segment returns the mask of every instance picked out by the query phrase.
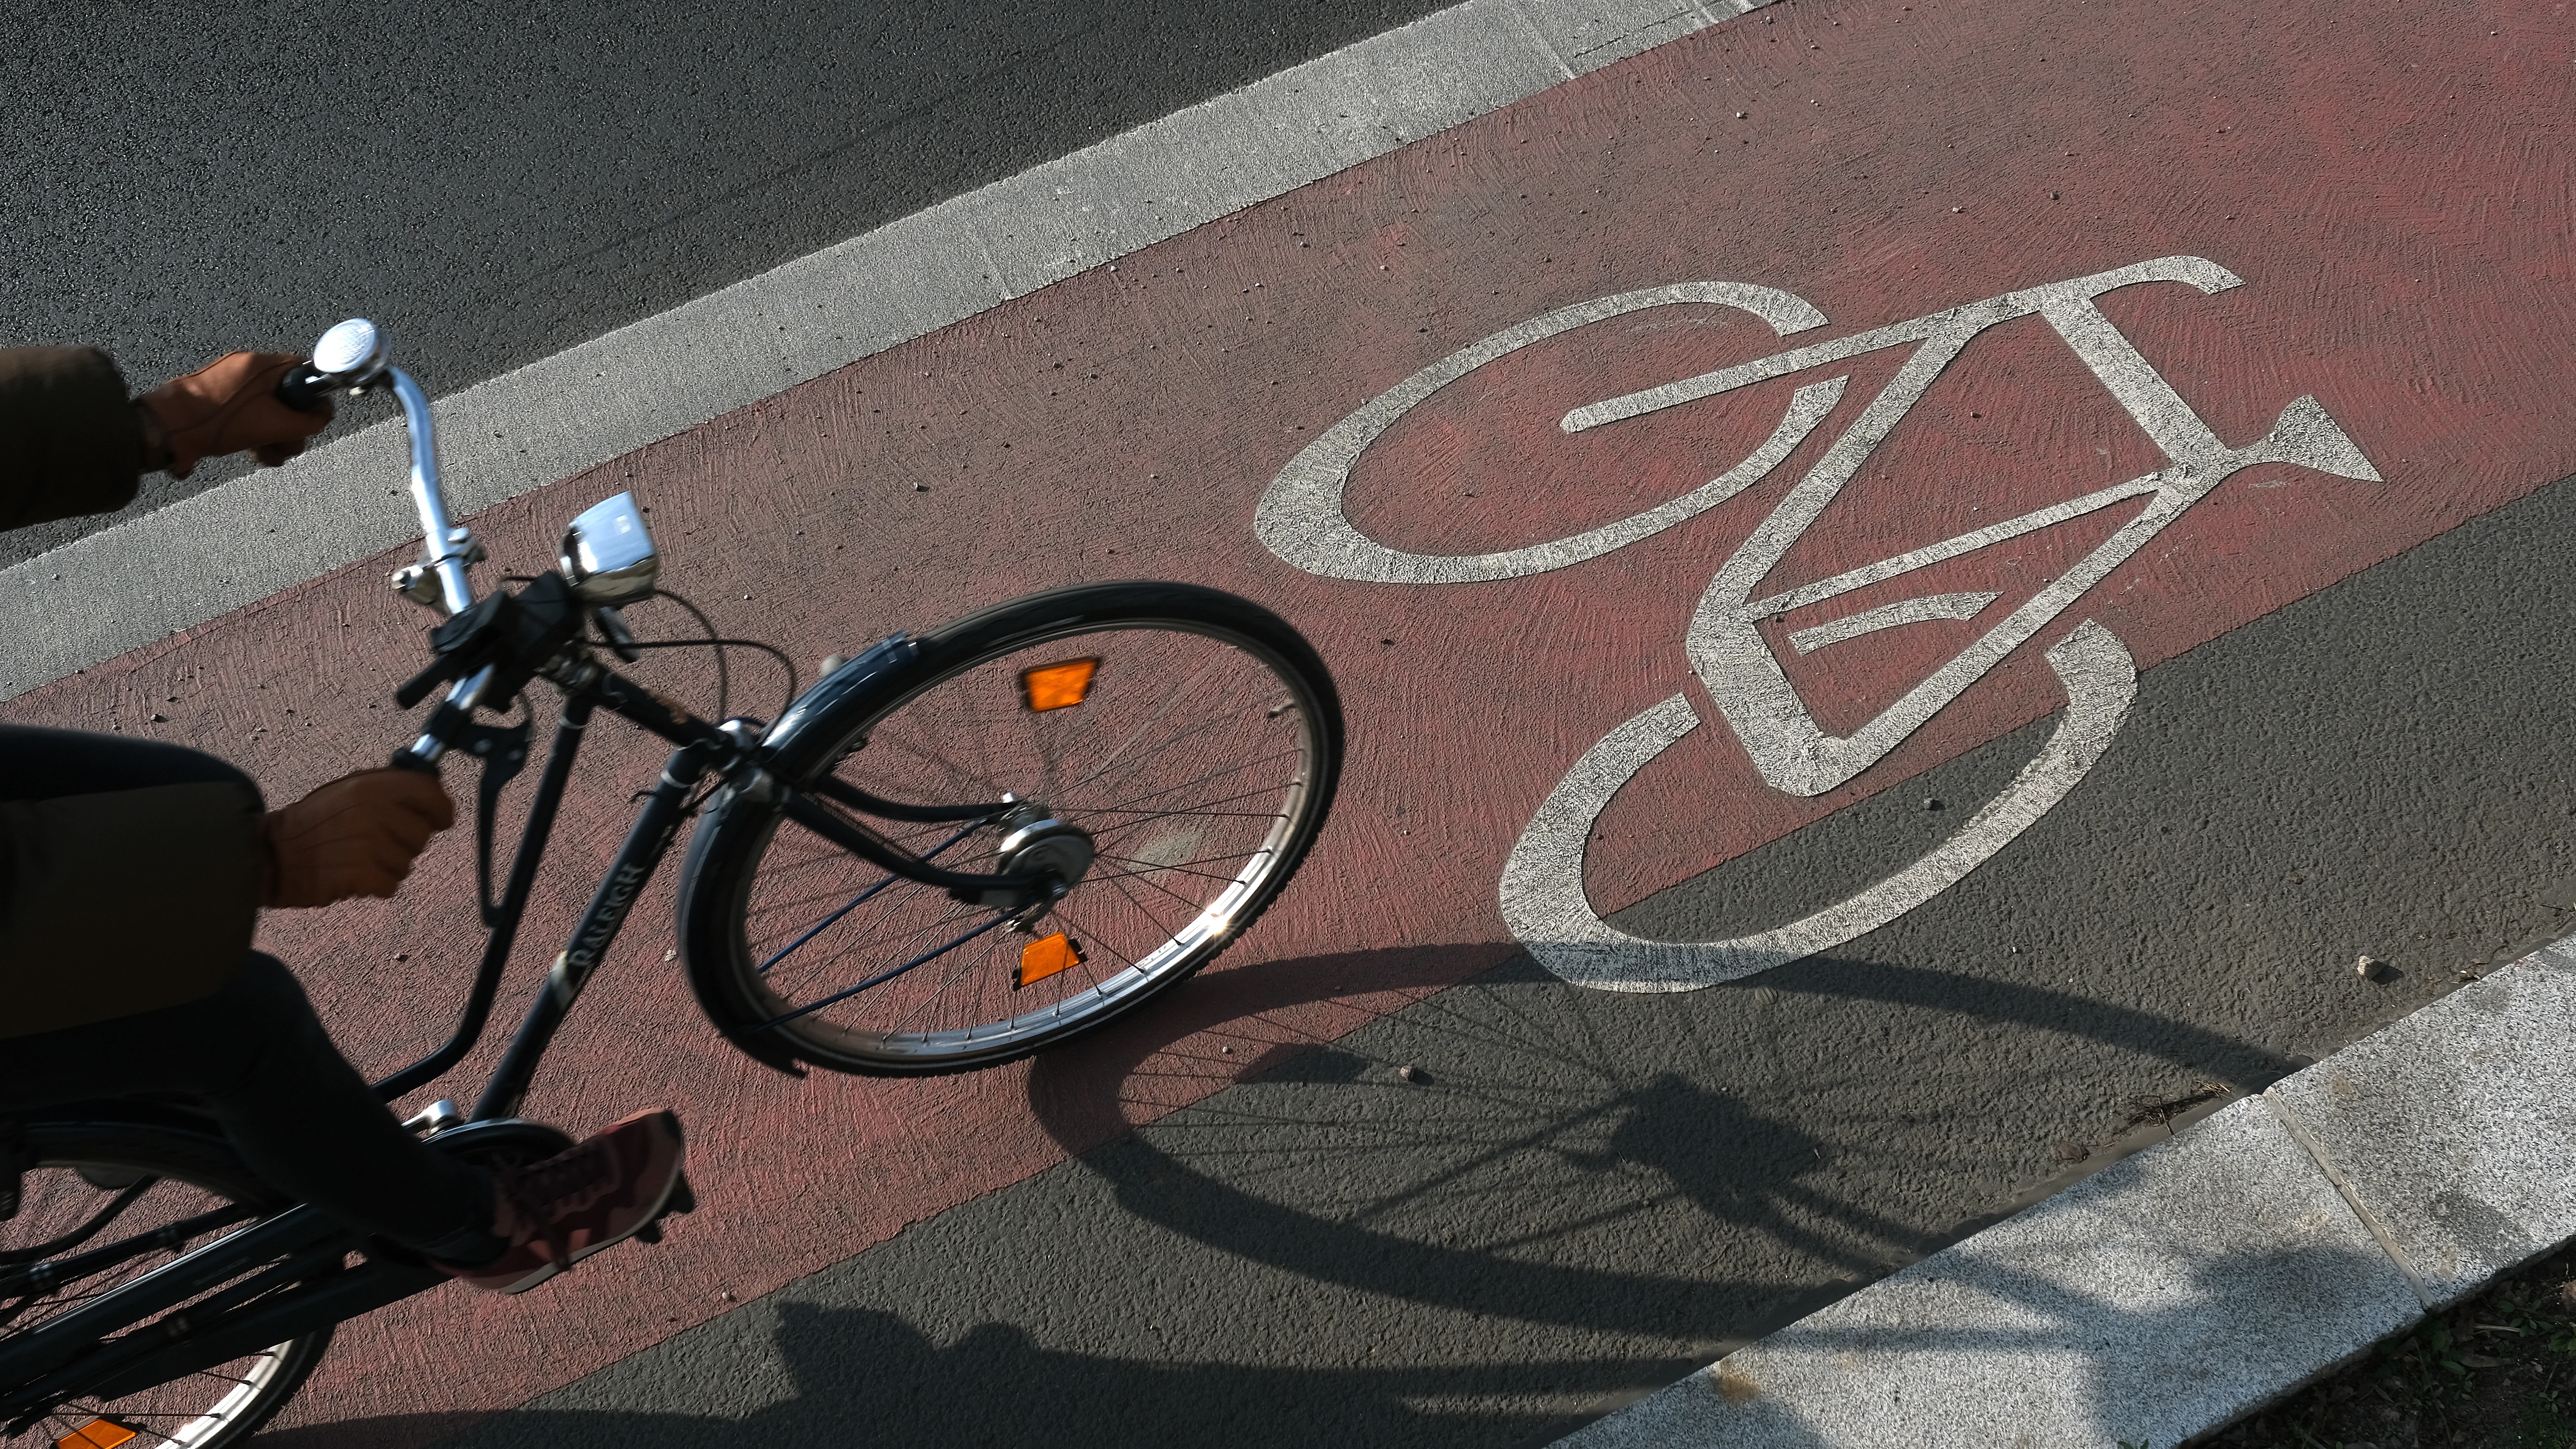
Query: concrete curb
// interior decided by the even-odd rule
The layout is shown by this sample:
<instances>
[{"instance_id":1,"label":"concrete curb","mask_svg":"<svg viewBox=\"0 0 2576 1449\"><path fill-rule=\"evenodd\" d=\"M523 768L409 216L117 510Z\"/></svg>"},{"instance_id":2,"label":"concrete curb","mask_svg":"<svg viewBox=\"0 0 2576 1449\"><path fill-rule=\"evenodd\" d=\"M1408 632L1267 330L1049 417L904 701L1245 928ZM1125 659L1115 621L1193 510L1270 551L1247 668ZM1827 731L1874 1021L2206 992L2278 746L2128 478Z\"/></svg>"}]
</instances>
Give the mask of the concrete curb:
<instances>
[{"instance_id":1,"label":"concrete curb","mask_svg":"<svg viewBox=\"0 0 2576 1449\"><path fill-rule=\"evenodd\" d=\"M2260 1409L2576 1234L2576 954L2571 936L2472 984L2148 1149L1559 1441L1573 1449L1640 1449L1644 1446L1978 1446L2147 1446L2170 1449Z\"/></svg>"}]
</instances>

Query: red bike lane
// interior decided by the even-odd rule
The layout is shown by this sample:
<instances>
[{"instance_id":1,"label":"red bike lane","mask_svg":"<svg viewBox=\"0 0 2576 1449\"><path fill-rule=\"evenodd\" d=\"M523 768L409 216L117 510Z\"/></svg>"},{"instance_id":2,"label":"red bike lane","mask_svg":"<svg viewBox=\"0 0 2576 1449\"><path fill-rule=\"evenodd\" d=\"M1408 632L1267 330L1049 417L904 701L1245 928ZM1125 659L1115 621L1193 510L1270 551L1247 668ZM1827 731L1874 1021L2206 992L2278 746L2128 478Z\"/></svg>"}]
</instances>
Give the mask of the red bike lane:
<instances>
[{"instance_id":1,"label":"red bike lane","mask_svg":"<svg viewBox=\"0 0 2576 1449\"><path fill-rule=\"evenodd\" d=\"M1606 915L2064 705L2045 652L2092 619L2144 670L2576 470L2576 431L2559 399L2571 354L2569 72L2563 5L2483 4L2433 22L2399 7L2068 6L2054 13L1793 0L1660 48L766 400L479 516L498 573L543 567L561 521L621 488L650 507L669 582L734 634L772 640L808 661L1042 586L1123 576L1193 579L1260 598L1314 637L1343 688L1352 752L1333 825L1283 903L1213 971L1156 1011L1195 1027L1130 1070L1127 1041L1075 1047L1048 1066L919 1083L777 1076L724 1048L668 963L669 888L658 881L562 1038L529 1111L576 1130L664 1101L690 1124L698 1215L522 1300L443 1291L350 1327L285 1425L341 1424L331 1442L413 1444L544 1391L827 1264L1505 959L1517 946L1496 901L1508 854L1572 766L1620 726L1678 694L1701 722L1646 764L1582 837L1591 906ZM1577 432L1572 410L2031 289L2180 257L2242 282L2145 281L2099 296L2099 315L2225 448L2245 448L2311 396L2381 481L2265 461L2229 473L1874 764L1809 795L1767 781L1707 688L1685 643L1710 582L1791 506L1875 400L1900 393L1913 339ZM2069 346L2079 307L1979 331L1756 582L1772 596L2158 472L2172 456L2099 359ZM389 554L7 703L6 719L141 733L223 753L285 797L380 755L407 734L387 695L419 663L423 618L383 589ZM1775 431L1798 388L1848 377L1823 421L1741 491L1690 518L1566 566L1480 581L1412 584L1319 576L1264 545L1254 521L1275 478L1356 410L1481 341L1597 298L1712 281L1753 285L1822 314L1786 338L1739 301L1638 304L1499 354L1391 416L1350 468L1340 512L1371 547L1416 556L1506 555L1610 527L1725 475ZM2143 493L1755 623L1796 701L1827 736L1856 732L2155 503ZM262 944L297 966L352 1055L389 1069L443 1035L473 958L471 842L461 829L438 843L401 899L267 921ZM512 981L527 992L607 859L662 751L611 726L577 779ZM1990 594L1989 613L1930 613L1831 649L1788 636L1916 597ZM734 667L735 710L774 710L775 677L746 655ZM699 700L709 676L666 656L641 672ZM1031 1091L1123 1106L1071 1128ZM492 1042L446 1092L467 1100Z\"/></svg>"}]
</instances>

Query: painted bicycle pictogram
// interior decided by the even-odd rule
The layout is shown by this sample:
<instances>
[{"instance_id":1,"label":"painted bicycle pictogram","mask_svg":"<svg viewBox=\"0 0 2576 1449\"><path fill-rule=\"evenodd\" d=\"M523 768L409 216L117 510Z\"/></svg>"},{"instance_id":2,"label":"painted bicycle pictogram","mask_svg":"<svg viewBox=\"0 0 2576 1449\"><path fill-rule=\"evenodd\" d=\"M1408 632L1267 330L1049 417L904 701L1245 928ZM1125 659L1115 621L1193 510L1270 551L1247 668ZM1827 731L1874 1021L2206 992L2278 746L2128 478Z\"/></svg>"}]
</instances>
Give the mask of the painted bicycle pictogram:
<instances>
[{"instance_id":1,"label":"painted bicycle pictogram","mask_svg":"<svg viewBox=\"0 0 2576 1449\"><path fill-rule=\"evenodd\" d=\"M2313 395L2291 401L2262 438L2229 447L2097 305L2105 293L2150 282L2180 282L2212 295L2242 281L2210 260L2167 257L2019 291L1577 407L1559 422L1576 434L1891 348L1911 348L1894 374L1724 562L1693 611L1683 638L1687 659L1768 786L1796 797L1823 794L1870 769L2231 476L2258 463L2287 463L2358 481L2381 482L2377 469ZM1893 874L1832 905L1775 928L1718 941L1650 941L1616 930L1595 913L1584 887L1584 851L1596 822L1622 785L1702 722L1690 695L1678 692L1620 724L1571 765L1508 854L1498 892L1508 929L1546 967L1567 981L1613 991L1675 991L1741 978L1845 943L1891 922L1960 880L2062 801L2101 758L2135 697L2137 669L2128 647L2102 623L2082 618L2043 652L2068 701L2044 749L1948 839ZM1755 592L1965 347L1995 324L2035 315L2045 321L2167 459L2157 470L1778 594ZM1345 517L1344 498L1359 457L1413 408L1497 359L1584 325L1653 307L1704 303L1748 311L1784 337L1826 325L1822 311L1789 292L1743 283L1702 281L1635 290L1569 306L1505 329L1420 370L1343 418L1295 456L1270 485L1255 516L1258 538L1287 563L1326 578L1422 585L1510 580L1583 564L1685 522L1769 478L1838 406L1849 375L1798 385L1769 437L1713 481L1619 521L1550 542L1488 554L1437 555L1402 552L1361 534ZM1756 624L2132 500L2141 510L1882 711L1845 736L1825 733ZM1787 635L1800 656L1907 623L1980 619L1999 592L1933 593L1861 610Z\"/></svg>"}]
</instances>

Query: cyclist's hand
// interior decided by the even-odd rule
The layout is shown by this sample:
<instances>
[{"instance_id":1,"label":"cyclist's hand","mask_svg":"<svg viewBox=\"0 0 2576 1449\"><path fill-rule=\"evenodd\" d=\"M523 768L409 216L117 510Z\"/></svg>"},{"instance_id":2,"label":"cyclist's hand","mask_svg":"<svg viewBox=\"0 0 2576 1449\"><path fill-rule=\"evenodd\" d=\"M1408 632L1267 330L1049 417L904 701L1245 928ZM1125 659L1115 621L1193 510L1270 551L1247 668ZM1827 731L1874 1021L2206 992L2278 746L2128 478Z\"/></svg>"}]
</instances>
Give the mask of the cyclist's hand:
<instances>
[{"instance_id":1,"label":"cyclist's hand","mask_svg":"<svg viewBox=\"0 0 2576 1449\"><path fill-rule=\"evenodd\" d=\"M260 904L272 908L319 907L356 896L391 897L432 835L454 824L454 807L435 775L407 769L379 768L349 775L320 787L298 802L265 815L260 832L268 857Z\"/></svg>"},{"instance_id":2,"label":"cyclist's hand","mask_svg":"<svg viewBox=\"0 0 2576 1449\"><path fill-rule=\"evenodd\" d=\"M300 360L287 354L234 352L145 394L136 401L145 422L148 467L163 467L172 477L185 479L203 457L249 450L262 465L277 466L303 451L306 440L329 423L333 412L327 398L316 411L304 412L288 406L275 396L280 379Z\"/></svg>"}]
</instances>

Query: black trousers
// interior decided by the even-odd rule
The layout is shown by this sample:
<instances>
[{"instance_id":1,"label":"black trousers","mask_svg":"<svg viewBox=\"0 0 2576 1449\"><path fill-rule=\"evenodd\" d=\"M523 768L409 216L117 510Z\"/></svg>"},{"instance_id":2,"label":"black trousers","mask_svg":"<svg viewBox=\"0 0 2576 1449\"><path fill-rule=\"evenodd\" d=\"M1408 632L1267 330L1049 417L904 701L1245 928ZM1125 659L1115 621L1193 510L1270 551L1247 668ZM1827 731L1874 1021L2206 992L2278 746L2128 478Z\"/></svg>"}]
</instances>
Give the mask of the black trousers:
<instances>
[{"instance_id":1,"label":"black trousers","mask_svg":"<svg viewBox=\"0 0 2576 1449\"><path fill-rule=\"evenodd\" d=\"M433 1256L468 1261L491 1256L492 1187L486 1174L424 1144L405 1129L334 1046L294 976L276 959L254 951L239 972L209 998L39 1034L0 1039L0 1112L103 1097L152 1095L185 1097L210 1111L253 1172L283 1193ZM239 779L238 771L218 759L166 744L73 732L0 727L0 800L35 800L210 779Z\"/></svg>"}]
</instances>

